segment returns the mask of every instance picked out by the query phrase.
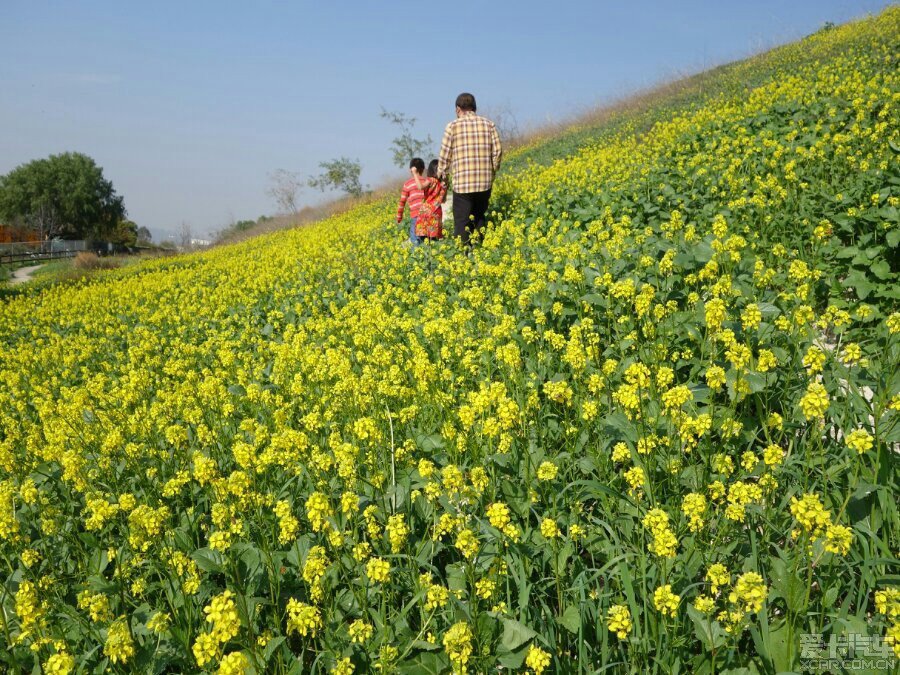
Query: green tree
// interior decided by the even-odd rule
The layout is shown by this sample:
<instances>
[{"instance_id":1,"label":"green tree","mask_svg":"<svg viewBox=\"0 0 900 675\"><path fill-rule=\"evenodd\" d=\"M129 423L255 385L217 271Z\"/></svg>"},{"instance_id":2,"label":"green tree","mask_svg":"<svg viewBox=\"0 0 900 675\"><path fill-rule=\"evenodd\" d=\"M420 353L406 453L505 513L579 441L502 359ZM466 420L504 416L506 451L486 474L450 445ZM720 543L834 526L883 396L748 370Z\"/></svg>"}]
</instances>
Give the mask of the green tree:
<instances>
[{"instance_id":1,"label":"green tree","mask_svg":"<svg viewBox=\"0 0 900 675\"><path fill-rule=\"evenodd\" d=\"M332 189L340 190L352 196L357 197L363 195L364 189L360 181L361 166L358 160L352 160L345 157L325 162L319 164L320 168L324 169L323 173L308 180L308 184L312 187L324 191Z\"/></svg>"},{"instance_id":2,"label":"green tree","mask_svg":"<svg viewBox=\"0 0 900 675\"><path fill-rule=\"evenodd\" d=\"M115 230L126 214L122 196L116 195L112 182L104 178L102 169L89 157L83 154L69 152L33 161L19 166L0 179L0 217L33 228L42 239L60 236L75 238L105 238Z\"/></svg>"},{"instance_id":3,"label":"green tree","mask_svg":"<svg viewBox=\"0 0 900 675\"><path fill-rule=\"evenodd\" d=\"M412 131L417 119L400 112L389 111L382 107L381 117L399 127L401 134L392 140L393 163L402 168L407 168L410 160L415 157L422 157L427 165L434 143L429 134L425 139L417 139L413 137Z\"/></svg>"},{"instance_id":4,"label":"green tree","mask_svg":"<svg viewBox=\"0 0 900 675\"><path fill-rule=\"evenodd\" d=\"M106 238L112 243L127 246L132 246L137 245L139 228L133 221L123 219L109 232Z\"/></svg>"}]
</instances>

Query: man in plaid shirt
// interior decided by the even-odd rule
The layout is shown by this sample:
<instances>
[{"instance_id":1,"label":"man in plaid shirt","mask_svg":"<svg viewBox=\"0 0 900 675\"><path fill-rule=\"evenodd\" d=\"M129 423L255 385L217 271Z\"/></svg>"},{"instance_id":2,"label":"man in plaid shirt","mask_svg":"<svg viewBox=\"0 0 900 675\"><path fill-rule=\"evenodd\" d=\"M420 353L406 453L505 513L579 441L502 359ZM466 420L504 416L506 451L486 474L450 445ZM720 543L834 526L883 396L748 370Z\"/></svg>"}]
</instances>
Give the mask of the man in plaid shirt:
<instances>
[{"instance_id":1,"label":"man in plaid shirt","mask_svg":"<svg viewBox=\"0 0 900 675\"><path fill-rule=\"evenodd\" d=\"M448 173L452 174L454 230L455 236L461 237L466 245L470 245L470 235L480 232L485 224L485 218L494 177L500 166L502 152L499 135L493 122L486 118L476 115L476 104L474 96L464 92L456 98L456 119L447 125L443 136L437 170L439 178L443 179Z\"/></svg>"}]
</instances>

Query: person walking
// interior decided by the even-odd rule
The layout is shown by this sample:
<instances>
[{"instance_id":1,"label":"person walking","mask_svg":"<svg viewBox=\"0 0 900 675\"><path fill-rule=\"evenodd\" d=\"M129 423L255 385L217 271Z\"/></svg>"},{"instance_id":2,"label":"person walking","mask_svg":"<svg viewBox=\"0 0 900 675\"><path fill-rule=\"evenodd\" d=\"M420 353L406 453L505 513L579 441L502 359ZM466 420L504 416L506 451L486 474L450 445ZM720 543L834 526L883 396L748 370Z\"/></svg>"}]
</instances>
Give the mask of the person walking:
<instances>
[{"instance_id":1,"label":"person walking","mask_svg":"<svg viewBox=\"0 0 900 675\"><path fill-rule=\"evenodd\" d=\"M419 173L412 174L418 189L422 191L424 198L419 208L419 213L415 227L415 233L420 241L427 240L433 241L443 238L443 212L442 205L445 199L447 191L447 186L437 178L437 170L438 160L434 159L428 164L427 175L423 178Z\"/></svg>"},{"instance_id":2,"label":"person walking","mask_svg":"<svg viewBox=\"0 0 900 675\"><path fill-rule=\"evenodd\" d=\"M494 178L500 167L502 155L501 141L495 125L491 120L476 114L476 101L471 93L461 93L456 100L456 119L447 125L442 140L437 171L439 179L445 180L448 173L452 176L454 235L461 238L465 246L471 246L473 236L479 238L485 225L485 219Z\"/></svg>"},{"instance_id":3,"label":"person walking","mask_svg":"<svg viewBox=\"0 0 900 675\"><path fill-rule=\"evenodd\" d=\"M420 242L420 238L416 235L416 224L420 207L424 199L424 194L417 184L413 177L411 177L403 184L397 212L396 221L399 225L402 221L407 203L410 215L409 240L415 248ZM425 165L423 159L415 157L411 160L409 166L412 176L420 175L425 172Z\"/></svg>"}]
</instances>

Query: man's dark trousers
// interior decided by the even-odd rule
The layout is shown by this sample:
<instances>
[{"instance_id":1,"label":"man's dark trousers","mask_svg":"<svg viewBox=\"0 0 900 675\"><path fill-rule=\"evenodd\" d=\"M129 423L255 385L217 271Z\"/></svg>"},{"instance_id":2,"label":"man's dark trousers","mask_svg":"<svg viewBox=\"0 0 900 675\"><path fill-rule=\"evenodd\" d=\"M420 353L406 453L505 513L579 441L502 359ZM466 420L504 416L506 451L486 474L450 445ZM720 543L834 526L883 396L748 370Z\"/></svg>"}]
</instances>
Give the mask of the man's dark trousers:
<instances>
[{"instance_id":1,"label":"man's dark trousers","mask_svg":"<svg viewBox=\"0 0 900 675\"><path fill-rule=\"evenodd\" d=\"M471 237L475 235L477 241L485 226L487 209L491 193L491 188L486 191L460 194L454 192L453 197L454 235L462 238L463 243L467 246L471 245Z\"/></svg>"}]
</instances>

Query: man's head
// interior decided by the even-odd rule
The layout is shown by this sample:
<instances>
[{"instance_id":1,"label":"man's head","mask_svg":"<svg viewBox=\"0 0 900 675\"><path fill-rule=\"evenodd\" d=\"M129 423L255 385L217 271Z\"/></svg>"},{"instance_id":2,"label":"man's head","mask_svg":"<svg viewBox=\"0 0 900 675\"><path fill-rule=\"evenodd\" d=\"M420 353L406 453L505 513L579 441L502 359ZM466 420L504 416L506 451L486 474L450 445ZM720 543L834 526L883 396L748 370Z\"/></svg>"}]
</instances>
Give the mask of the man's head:
<instances>
[{"instance_id":1,"label":"man's head","mask_svg":"<svg viewBox=\"0 0 900 675\"><path fill-rule=\"evenodd\" d=\"M461 93L456 100L456 112L458 116L467 112L475 112L477 108L475 98L471 93Z\"/></svg>"},{"instance_id":2,"label":"man's head","mask_svg":"<svg viewBox=\"0 0 900 675\"><path fill-rule=\"evenodd\" d=\"M424 161L420 158L416 157L411 160L409 166L411 168L415 168L420 175L424 173L425 167Z\"/></svg>"}]
</instances>

